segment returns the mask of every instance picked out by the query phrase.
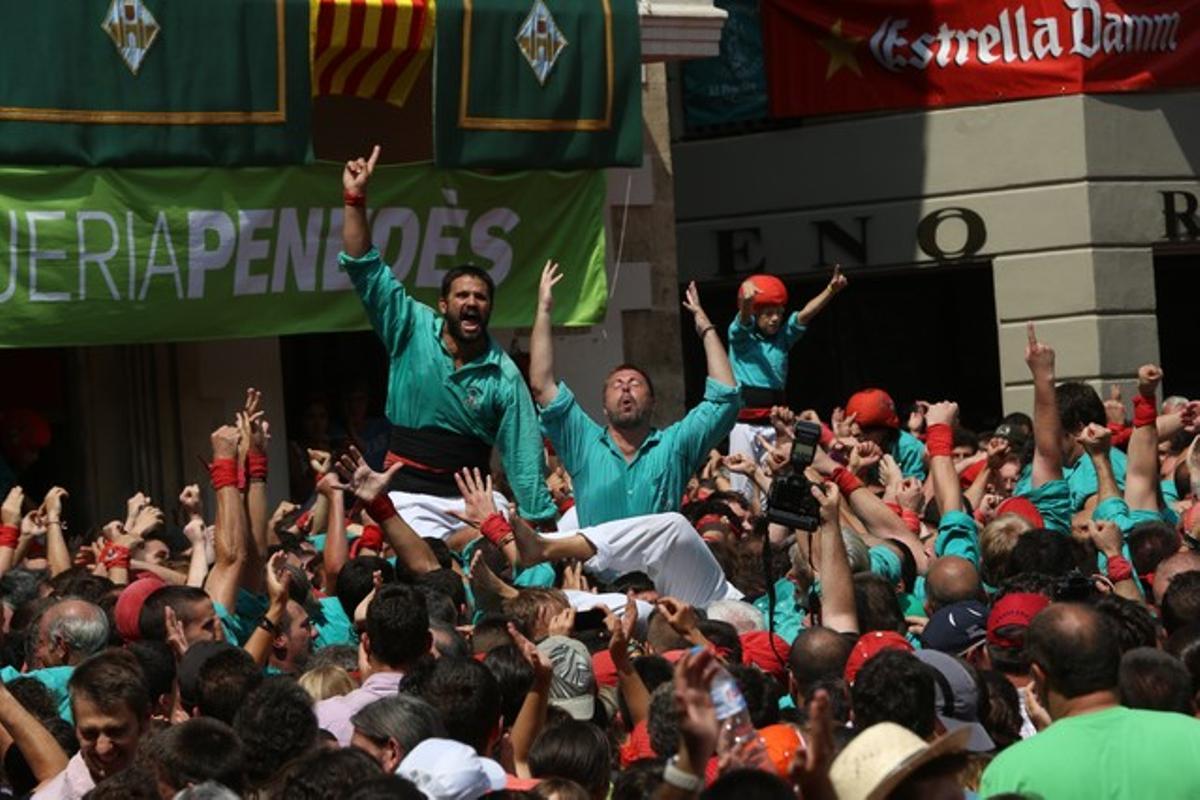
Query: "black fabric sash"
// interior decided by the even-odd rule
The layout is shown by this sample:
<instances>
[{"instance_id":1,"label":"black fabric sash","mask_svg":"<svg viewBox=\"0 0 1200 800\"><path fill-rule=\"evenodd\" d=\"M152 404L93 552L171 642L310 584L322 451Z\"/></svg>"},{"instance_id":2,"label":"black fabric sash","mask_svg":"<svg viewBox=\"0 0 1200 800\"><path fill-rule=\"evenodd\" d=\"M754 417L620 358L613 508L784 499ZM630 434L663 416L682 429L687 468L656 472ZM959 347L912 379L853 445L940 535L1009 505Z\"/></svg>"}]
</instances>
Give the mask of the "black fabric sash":
<instances>
[{"instance_id":1,"label":"black fabric sash","mask_svg":"<svg viewBox=\"0 0 1200 800\"><path fill-rule=\"evenodd\" d=\"M391 486L392 490L456 498L460 494L453 474L466 466L476 468L485 476L490 473L491 446L476 437L440 428L412 428L392 426L388 455L385 463L389 466L397 460L405 462L405 467L398 472Z\"/></svg>"}]
</instances>

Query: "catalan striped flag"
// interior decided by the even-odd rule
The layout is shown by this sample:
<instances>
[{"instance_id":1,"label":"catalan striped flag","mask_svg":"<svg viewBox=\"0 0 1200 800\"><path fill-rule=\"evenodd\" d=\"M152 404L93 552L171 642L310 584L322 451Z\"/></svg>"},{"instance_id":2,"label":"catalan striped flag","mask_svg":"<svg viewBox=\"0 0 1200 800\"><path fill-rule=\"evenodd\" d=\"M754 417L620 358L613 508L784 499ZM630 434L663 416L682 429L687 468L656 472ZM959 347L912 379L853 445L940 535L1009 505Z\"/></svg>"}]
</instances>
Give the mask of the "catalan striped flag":
<instances>
[{"instance_id":1,"label":"catalan striped flag","mask_svg":"<svg viewBox=\"0 0 1200 800\"><path fill-rule=\"evenodd\" d=\"M402 105L431 53L434 42L434 0L310 0L310 40L313 95L347 94Z\"/></svg>"}]
</instances>

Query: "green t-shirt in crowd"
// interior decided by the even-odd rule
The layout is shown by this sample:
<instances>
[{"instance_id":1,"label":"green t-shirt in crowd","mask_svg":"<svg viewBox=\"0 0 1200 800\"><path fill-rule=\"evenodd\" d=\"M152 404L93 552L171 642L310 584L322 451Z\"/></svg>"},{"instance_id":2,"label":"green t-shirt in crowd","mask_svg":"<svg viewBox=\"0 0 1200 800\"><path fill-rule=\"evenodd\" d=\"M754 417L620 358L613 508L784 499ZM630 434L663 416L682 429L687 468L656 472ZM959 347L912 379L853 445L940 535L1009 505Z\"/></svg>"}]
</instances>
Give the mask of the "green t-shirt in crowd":
<instances>
[{"instance_id":1,"label":"green t-shirt in crowd","mask_svg":"<svg viewBox=\"0 0 1200 800\"><path fill-rule=\"evenodd\" d=\"M1123 798L1200 798L1200 720L1177 713L1130 709L1119 707L1062 719L1031 738L1015 744L998 755L983 773L980 794L984 798L1003 793L1020 793L1029 798L1052 800Z\"/></svg>"}]
</instances>

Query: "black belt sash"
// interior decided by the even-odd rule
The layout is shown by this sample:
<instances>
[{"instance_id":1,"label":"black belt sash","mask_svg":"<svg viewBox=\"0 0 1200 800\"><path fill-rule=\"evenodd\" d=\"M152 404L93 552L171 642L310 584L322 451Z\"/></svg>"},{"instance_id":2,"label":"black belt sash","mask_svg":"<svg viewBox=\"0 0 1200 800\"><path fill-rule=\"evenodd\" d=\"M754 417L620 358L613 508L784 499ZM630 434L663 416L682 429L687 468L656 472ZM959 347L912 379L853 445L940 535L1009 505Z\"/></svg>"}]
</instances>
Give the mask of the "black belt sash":
<instances>
[{"instance_id":1,"label":"black belt sash","mask_svg":"<svg viewBox=\"0 0 1200 800\"><path fill-rule=\"evenodd\" d=\"M476 437L440 428L412 428L392 426L388 454L385 464L389 466L397 460L406 463L392 481L391 490L447 497L461 496L453 475L463 468L476 468L485 476L490 474L491 446Z\"/></svg>"}]
</instances>

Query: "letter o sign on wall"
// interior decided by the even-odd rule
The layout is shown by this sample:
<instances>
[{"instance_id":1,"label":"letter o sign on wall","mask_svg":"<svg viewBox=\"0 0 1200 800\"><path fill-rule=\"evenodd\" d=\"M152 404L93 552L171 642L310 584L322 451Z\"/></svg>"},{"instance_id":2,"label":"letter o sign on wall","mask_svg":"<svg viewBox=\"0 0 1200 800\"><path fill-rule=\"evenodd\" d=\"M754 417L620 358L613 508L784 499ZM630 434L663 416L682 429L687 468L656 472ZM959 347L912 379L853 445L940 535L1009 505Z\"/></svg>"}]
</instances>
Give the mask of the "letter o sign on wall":
<instances>
[{"instance_id":1,"label":"letter o sign on wall","mask_svg":"<svg viewBox=\"0 0 1200 800\"><path fill-rule=\"evenodd\" d=\"M945 261L969 258L981 250L987 241L986 225L982 217L973 210L962 207L948 207L931 212L919 222L917 230L918 245L925 254L939 261Z\"/></svg>"}]
</instances>

